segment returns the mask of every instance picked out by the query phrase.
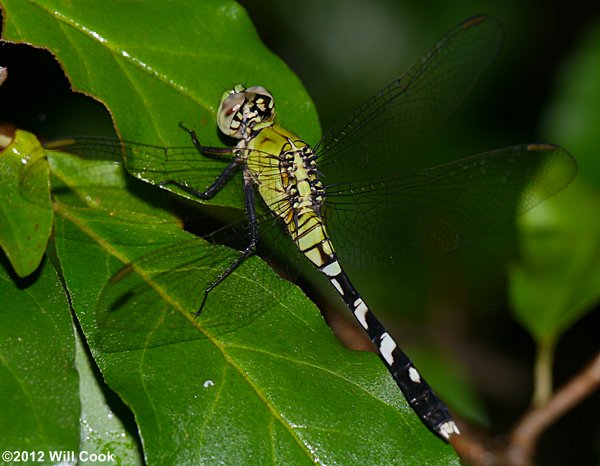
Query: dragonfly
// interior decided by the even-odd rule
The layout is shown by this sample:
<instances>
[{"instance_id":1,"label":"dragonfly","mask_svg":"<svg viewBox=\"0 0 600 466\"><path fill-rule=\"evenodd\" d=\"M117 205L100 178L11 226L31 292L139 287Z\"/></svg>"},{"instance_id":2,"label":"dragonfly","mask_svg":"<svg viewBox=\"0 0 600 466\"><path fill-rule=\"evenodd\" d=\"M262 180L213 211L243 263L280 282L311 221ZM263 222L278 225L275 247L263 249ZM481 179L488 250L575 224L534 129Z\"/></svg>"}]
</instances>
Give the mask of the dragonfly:
<instances>
[{"instance_id":1,"label":"dragonfly","mask_svg":"<svg viewBox=\"0 0 600 466\"><path fill-rule=\"evenodd\" d=\"M497 149L433 167L402 173L390 172L389 162L400 157L409 157L463 100L497 52L501 34L498 22L489 16L475 16L462 22L447 34L411 68L330 129L313 147L277 123L274 97L265 87L237 85L223 95L216 115L219 131L237 142L229 148L204 146L194 130L181 125L192 141L191 147L164 147L99 138L74 138L64 146L69 150L85 153L96 152L122 155L128 173L158 187L210 203L241 171L242 199L249 229L246 246L224 271L207 287L195 315L201 312L211 292L257 250L261 218L256 204L266 206L267 213L281 224L299 251L327 278L375 346L382 361L410 405L426 427L446 443L460 431L449 410L363 299L344 270L344 262L376 262L397 252L401 261L453 250L514 218L565 187L576 173L576 163L566 150L551 144L526 144ZM389 222L394 222L393 241L380 241Z\"/></svg>"}]
</instances>

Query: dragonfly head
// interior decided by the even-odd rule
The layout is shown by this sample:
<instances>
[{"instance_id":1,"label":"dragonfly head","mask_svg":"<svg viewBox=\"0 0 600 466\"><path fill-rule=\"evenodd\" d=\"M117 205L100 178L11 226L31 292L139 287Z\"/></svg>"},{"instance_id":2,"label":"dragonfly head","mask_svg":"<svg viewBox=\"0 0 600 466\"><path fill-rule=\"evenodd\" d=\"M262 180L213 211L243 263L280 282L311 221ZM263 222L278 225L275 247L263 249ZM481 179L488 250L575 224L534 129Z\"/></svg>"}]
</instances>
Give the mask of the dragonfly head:
<instances>
[{"instance_id":1,"label":"dragonfly head","mask_svg":"<svg viewBox=\"0 0 600 466\"><path fill-rule=\"evenodd\" d=\"M271 124L275 116L274 102L273 97L270 92L263 87L259 86L254 86L246 88L242 85L236 85L234 88L226 92L223 96L220 103L217 114L217 120L219 128L225 135L238 139L243 139L251 136L253 132Z\"/></svg>"}]
</instances>

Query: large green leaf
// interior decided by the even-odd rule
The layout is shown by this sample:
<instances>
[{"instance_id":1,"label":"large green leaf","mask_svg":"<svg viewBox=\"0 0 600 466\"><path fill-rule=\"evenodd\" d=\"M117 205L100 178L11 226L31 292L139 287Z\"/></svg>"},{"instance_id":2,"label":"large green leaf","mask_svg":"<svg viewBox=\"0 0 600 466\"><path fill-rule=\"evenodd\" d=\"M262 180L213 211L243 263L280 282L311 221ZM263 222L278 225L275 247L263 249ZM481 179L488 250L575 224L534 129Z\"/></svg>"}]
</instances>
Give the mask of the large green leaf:
<instances>
[{"instance_id":1,"label":"large green leaf","mask_svg":"<svg viewBox=\"0 0 600 466\"><path fill-rule=\"evenodd\" d=\"M80 450L95 454L114 454L116 464L132 466L143 464L141 453L138 449L137 437L125 427L123 421L113 412L116 403L111 398L112 408L107 400L106 388L97 376L94 363L78 335L76 341L76 367L80 377L81 423Z\"/></svg>"},{"instance_id":2,"label":"large green leaf","mask_svg":"<svg viewBox=\"0 0 600 466\"><path fill-rule=\"evenodd\" d=\"M35 275L26 279L17 279L7 268L7 264L3 259L0 272L0 362L0 436L4 450L44 452L37 459L44 464L57 463L48 456L50 451L77 451L79 443L79 415L80 411L78 374L74 367L75 359L75 343L67 299L58 276L50 263L46 261Z\"/></svg>"},{"instance_id":3,"label":"large green leaf","mask_svg":"<svg viewBox=\"0 0 600 466\"><path fill-rule=\"evenodd\" d=\"M53 215L50 197L49 172L44 151L39 142L33 135L18 130L13 140L0 154L0 226L0 245L5 252L17 274L21 277L31 274L39 265L43 257L52 227Z\"/></svg>"},{"instance_id":4,"label":"large green leaf","mask_svg":"<svg viewBox=\"0 0 600 466\"><path fill-rule=\"evenodd\" d=\"M338 464L378 462L412 464L453 464L453 451L432 435L418 420L375 355L344 349L324 324L320 313L297 288L273 275L273 271L257 258L248 259L234 275L212 293L199 319L192 318L202 296L202 280L210 280L236 253L224 247L211 245L182 231L172 217L163 211L142 202L123 189L125 179L120 167L112 162L80 160L67 154L50 153L51 170L63 185L56 197L57 226L56 235L57 250L72 301L91 349L106 381L133 410L143 441L146 461L151 464L195 464L200 462L293 464L319 462ZM135 267L114 283L109 280L122 266L136 258ZM239 321L231 320L247 310ZM169 245L169 256L162 254ZM141 188L134 182L130 189Z\"/></svg>"},{"instance_id":5,"label":"large green leaf","mask_svg":"<svg viewBox=\"0 0 600 466\"><path fill-rule=\"evenodd\" d=\"M543 204L519 220L521 252L521 261L511 268L510 281L511 300L517 318L539 342L555 340L581 317L591 310L600 297L600 242L600 218L596 213L600 208L600 197L582 182L575 182L566 192Z\"/></svg>"},{"instance_id":6,"label":"large green leaf","mask_svg":"<svg viewBox=\"0 0 600 466\"><path fill-rule=\"evenodd\" d=\"M565 66L559 90L546 115L544 133L571 151L579 162L578 178L564 191L519 220L522 255L522 261L513 268L510 278L510 291L516 316L539 342L553 342L581 317L592 310L600 297L600 218L598 214L600 207L600 172L597 154L600 141L597 128L600 123L600 83L597 78L600 67L600 25L596 25L587 35L581 47Z\"/></svg>"},{"instance_id":7,"label":"large green leaf","mask_svg":"<svg viewBox=\"0 0 600 466\"><path fill-rule=\"evenodd\" d=\"M26 42L50 49L60 62L74 88L98 99L110 109L117 131L124 139L165 146L190 145L189 136L177 126L180 121L195 129L205 144L222 145L218 137L215 116L220 99L225 90L240 82L249 85L262 85L270 89L276 99L279 122L308 141L315 142L320 133L316 111L299 80L282 61L264 47L245 12L237 3L225 0L212 0L180 2L150 1L141 2L53 1L34 1L4 0L5 38L16 42ZM219 196L222 205L240 205L225 196Z\"/></svg>"},{"instance_id":8,"label":"large green leaf","mask_svg":"<svg viewBox=\"0 0 600 466\"><path fill-rule=\"evenodd\" d=\"M109 2L85 1L69 2L45 0L23 2L4 0L5 25L4 34L6 39L18 42L25 41L50 49L61 63L75 89L91 94L109 107L121 135L125 138L163 145L189 143L188 136L177 127L179 121L198 128L208 143L217 143L215 116L220 97L227 88L241 82L266 86L277 96L280 120L287 127L302 131L302 136L312 141L318 137L318 124L314 107L298 79L283 62L263 46L245 11L235 1L213 0L178 2L153 1L135 2L113 1Z\"/></svg>"}]
</instances>

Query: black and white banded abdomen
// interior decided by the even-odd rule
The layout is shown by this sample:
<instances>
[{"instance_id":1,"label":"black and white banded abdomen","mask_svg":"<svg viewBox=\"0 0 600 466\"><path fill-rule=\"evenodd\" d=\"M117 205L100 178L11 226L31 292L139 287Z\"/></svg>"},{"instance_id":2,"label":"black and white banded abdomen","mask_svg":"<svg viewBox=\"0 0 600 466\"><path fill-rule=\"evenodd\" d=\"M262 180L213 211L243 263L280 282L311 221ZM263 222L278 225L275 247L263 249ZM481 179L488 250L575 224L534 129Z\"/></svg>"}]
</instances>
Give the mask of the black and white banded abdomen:
<instances>
[{"instance_id":1,"label":"black and white banded abdomen","mask_svg":"<svg viewBox=\"0 0 600 466\"><path fill-rule=\"evenodd\" d=\"M460 433L447 407L435 394L429 385L420 374L406 354L404 353L365 303L349 280L334 253L330 261L318 269L325 274L338 292L361 326L366 331L383 361L407 400L409 404L428 428L445 441L449 440L451 435Z\"/></svg>"}]
</instances>

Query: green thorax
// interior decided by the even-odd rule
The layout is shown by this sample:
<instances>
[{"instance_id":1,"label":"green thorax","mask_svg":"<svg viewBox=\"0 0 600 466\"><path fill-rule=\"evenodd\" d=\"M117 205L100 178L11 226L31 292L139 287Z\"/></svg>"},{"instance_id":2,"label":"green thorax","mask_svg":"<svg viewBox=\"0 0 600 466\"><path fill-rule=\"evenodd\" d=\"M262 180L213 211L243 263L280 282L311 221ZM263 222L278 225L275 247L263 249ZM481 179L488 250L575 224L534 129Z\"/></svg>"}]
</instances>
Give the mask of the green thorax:
<instances>
[{"instance_id":1,"label":"green thorax","mask_svg":"<svg viewBox=\"0 0 600 466\"><path fill-rule=\"evenodd\" d=\"M280 217L289 215L290 208L296 216L311 212L320 216L320 207L323 201L324 192L317 175L312 149L295 135L287 130L274 124L264 128L253 138L248 142L247 165L260 194L273 212Z\"/></svg>"},{"instance_id":2,"label":"green thorax","mask_svg":"<svg viewBox=\"0 0 600 466\"><path fill-rule=\"evenodd\" d=\"M324 189L318 177L313 150L294 134L275 124L263 128L257 135L248 141L246 163L252 178L260 194L272 212L283 220L292 238L300 247L303 252L307 246L324 241L328 243L327 252L332 252L322 220L320 211L324 198Z\"/></svg>"}]
</instances>

